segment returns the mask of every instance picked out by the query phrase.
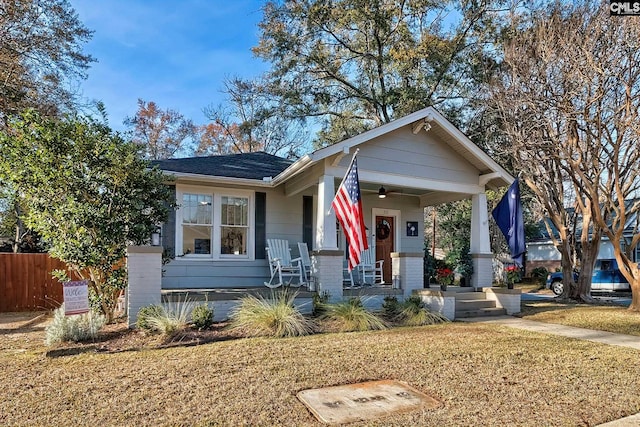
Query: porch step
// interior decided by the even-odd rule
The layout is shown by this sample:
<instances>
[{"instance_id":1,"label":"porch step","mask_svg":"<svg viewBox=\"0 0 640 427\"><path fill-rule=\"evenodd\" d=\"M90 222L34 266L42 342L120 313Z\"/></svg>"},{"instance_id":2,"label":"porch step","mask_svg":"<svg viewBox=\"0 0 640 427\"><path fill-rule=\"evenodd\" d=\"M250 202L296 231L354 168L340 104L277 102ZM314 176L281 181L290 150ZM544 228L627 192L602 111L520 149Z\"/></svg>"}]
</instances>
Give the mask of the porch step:
<instances>
[{"instance_id":1,"label":"porch step","mask_svg":"<svg viewBox=\"0 0 640 427\"><path fill-rule=\"evenodd\" d=\"M474 310L470 310L460 311L456 310L455 314L455 318L485 317L507 315L505 308L499 308L493 307L495 308L483 308Z\"/></svg>"},{"instance_id":2,"label":"porch step","mask_svg":"<svg viewBox=\"0 0 640 427\"><path fill-rule=\"evenodd\" d=\"M457 301L466 300L464 301L471 300L485 300L487 295L483 292L464 291L466 292L459 292L455 294L456 303Z\"/></svg>"},{"instance_id":3,"label":"porch step","mask_svg":"<svg viewBox=\"0 0 640 427\"><path fill-rule=\"evenodd\" d=\"M456 311L460 311L475 310L485 308L495 308L496 304L494 300L480 299L474 300L456 300Z\"/></svg>"},{"instance_id":4,"label":"porch step","mask_svg":"<svg viewBox=\"0 0 640 427\"><path fill-rule=\"evenodd\" d=\"M479 317L507 315L505 308L496 308L496 301L487 299L485 292L461 292L456 296L455 307L455 318L462 318Z\"/></svg>"}]
</instances>

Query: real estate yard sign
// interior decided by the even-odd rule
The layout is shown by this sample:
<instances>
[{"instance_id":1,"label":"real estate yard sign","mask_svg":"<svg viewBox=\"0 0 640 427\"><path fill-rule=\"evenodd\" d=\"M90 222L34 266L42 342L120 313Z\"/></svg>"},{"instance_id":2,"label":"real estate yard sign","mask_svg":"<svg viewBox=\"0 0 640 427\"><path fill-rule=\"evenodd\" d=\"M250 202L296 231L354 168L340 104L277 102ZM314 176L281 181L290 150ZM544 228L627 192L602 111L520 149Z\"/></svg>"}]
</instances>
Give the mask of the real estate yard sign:
<instances>
[{"instance_id":1,"label":"real estate yard sign","mask_svg":"<svg viewBox=\"0 0 640 427\"><path fill-rule=\"evenodd\" d=\"M63 290L65 310L65 315L83 314L89 312L88 285L88 281L71 281L63 283Z\"/></svg>"}]
</instances>

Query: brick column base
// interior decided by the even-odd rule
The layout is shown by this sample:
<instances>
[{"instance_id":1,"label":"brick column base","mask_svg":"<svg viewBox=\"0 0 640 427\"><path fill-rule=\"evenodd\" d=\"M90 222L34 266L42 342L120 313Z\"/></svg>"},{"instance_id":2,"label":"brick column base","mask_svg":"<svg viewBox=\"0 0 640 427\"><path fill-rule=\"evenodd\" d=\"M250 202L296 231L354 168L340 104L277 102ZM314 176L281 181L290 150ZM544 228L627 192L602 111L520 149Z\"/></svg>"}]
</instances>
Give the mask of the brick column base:
<instances>
[{"instance_id":1,"label":"brick column base","mask_svg":"<svg viewBox=\"0 0 640 427\"><path fill-rule=\"evenodd\" d=\"M414 290L421 290L424 288L423 261L424 254L421 253L391 252L392 270L392 283L395 287L398 283L403 291L404 299L412 295Z\"/></svg>"},{"instance_id":2,"label":"brick column base","mask_svg":"<svg viewBox=\"0 0 640 427\"><path fill-rule=\"evenodd\" d=\"M493 280L493 253L472 253L473 273L471 281L471 285L475 288L491 287Z\"/></svg>"},{"instance_id":3,"label":"brick column base","mask_svg":"<svg viewBox=\"0 0 640 427\"><path fill-rule=\"evenodd\" d=\"M340 250L320 250L311 252L312 264L312 274L315 278L316 291L320 294L324 292L328 292L330 302L335 302L343 300L343 262L344 252Z\"/></svg>"}]
</instances>

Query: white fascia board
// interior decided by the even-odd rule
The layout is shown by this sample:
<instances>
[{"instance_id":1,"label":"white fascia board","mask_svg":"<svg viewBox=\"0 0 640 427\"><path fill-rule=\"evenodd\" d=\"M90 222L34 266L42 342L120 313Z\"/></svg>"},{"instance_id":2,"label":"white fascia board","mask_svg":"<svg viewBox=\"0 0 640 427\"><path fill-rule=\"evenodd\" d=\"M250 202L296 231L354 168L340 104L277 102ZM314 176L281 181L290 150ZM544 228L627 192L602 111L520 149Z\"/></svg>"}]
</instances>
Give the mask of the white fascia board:
<instances>
[{"instance_id":1,"label":"white fascia board","mask_svg":"<svg viewBox=\"0 0 640 427\"><path fill-rule=\"evenodd\" d=\"M270 188L274 186L272 180L260 180L243 178L239 178L215 176L191 173L178 172L163 170L164 174L175 178L174 181L186 180L204 182L204 183L221 184L231 184L256 187L261 187Z\"/></svg>"},{"instance_id":2,"label":"white fascia board","mask_svg":"<svg viewBox=\"0 0 640 427\"><path fill-rule=\"evenodd\" d=\"M313 164L314 160L311 155L305 155L292 164L286 169L275 177L271 182L274 187L284 182L288 179L294 176L303 171L308 167Z\"/></svg>"},{"instance_id":3,"label":"white fascia board","mask_svg":"<svg viewBox=\"0 0 640 427\"><path fill-rule=\"evenodd\" d=\"M314 162L342 152L346 149L349 149L362 143L375 138L422 119L432 119L436 110L432 107L428 107L416 112L370 130L338 143L318 150L312 153Z\"/></svg>"},{"instance_id":4,"label":"white fascia board","mask_svg":"<svg viewBox=\"0 0 640 427\"><path fill-rule=\"evenodd\" d=\"M501 178L510 183L516 179L510 174L475 144L463 133L436 110L433 108L434 121L442 128L459 142L473 154L477 158L483 162L488 167L495 172L499 173Z\"/></svg>"}]
</instances>

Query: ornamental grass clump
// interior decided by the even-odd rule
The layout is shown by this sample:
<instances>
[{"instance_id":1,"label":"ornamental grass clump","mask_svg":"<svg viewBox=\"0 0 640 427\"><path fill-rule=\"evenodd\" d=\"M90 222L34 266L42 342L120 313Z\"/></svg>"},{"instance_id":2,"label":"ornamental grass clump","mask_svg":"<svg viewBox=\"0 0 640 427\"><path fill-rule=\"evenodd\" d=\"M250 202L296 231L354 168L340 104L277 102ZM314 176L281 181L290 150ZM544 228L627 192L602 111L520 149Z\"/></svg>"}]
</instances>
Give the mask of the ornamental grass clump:
<instances>
[{"instance_id":1,"label":"ornamental grass clump","mask_svg":"<svg viewBox=\"0 0 640 427\"><path fill-rule=\"evenodd\" d=\"M402 303L399 311L394 320L404 326L421 326L449 322L449 320L441 314L436 312L432 312L426 308L420 297L416 296L411 296Z\"/></svg>"},{"instance_id":2,"label":"ornamental grass clump","mask_svg":"<svg viewBox=\"0 0 640 427\"><path fill-rule=\"evenodd\" d=\"M94 339L106 322L105 316L91 311L85 314L73 315L65 316L64 304L54 311L54 315L52 323L45 328L45 345L50 346L67 341L79 342Z\"/></svg>"},{"instance_id":3,"label":"ornamental grass clump","mask_svg":"<svg viewBox=\"0 0 640 427\"><path fill-rule=\"evenodd\" d=\"M314 331L314 323L309 319L303 316L293 303L297 294L286 291L272 292L270 299L259 296L248 295L242 298L239 304L232 312L230 316L230 327L248 336L267 336L280 338L309 335Z\"/></svg>"},{"instance_id":4,"label":"ornamental grass clump","mask_svg":"<svg viewBox=\"0 0 640 427\"><path fill-rule=\"evenodd\" d=\"M376 315L365 308L360 298L351 298L351 299L337 303L327 305L325 314L322 319L328 330L338 332L366 331L369 330L383 330L387 327L384 321Z\"/></svg>"},{"instance_id":5,"label":"ornamental grass clump","mask_svg":"<svg viewBox=\"0 0 640 427\"><path fill-rule=\"evenodd\" d=\"M155 305L147 307L143 307L139 312L137 326L149 332L157 332L166 336L172 336L181 331L185 330L189 325L189 316L192 312L195 304L186 297L183 301L179 299L168 303L164 305Z\"/></svg>"}]
</instances>

